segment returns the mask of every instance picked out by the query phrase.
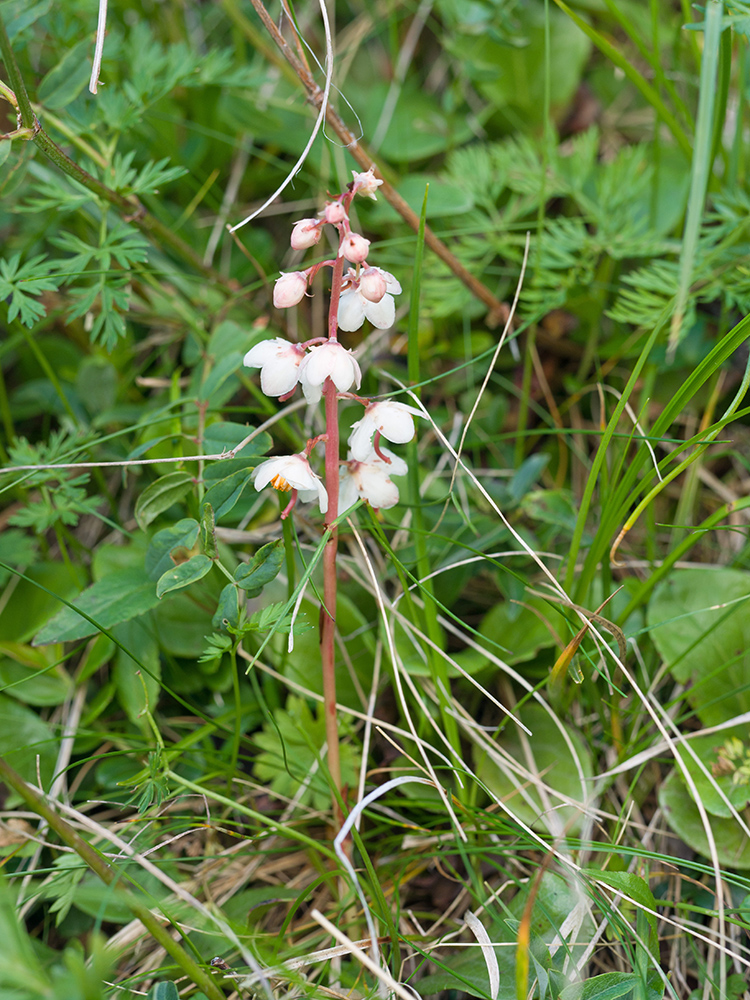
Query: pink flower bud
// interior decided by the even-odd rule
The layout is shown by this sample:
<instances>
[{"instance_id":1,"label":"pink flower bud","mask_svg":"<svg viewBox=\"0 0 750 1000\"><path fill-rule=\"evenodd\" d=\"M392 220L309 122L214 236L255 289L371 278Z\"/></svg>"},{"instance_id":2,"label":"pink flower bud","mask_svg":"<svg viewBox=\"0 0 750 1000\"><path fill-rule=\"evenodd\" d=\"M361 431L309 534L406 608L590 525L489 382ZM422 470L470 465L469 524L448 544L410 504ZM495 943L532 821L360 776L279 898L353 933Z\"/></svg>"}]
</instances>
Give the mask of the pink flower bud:
<instances>
[{"instance_id":1,"label":"pink flower bud","mask_svg":"<svg viewBox=\"0 0 750 1000\"><path fill-rule=\"evenodd\" d=\"M386 280L382 275L379 268L373 267L368 267L363 273L360 279L359 288L361 295L366 299L374 303L380 302L387 290Z\"/></svg>"},{"instance_id":2,"label":"pink flower bud","mask_svg":"<svg viewBox=\"0 0 750 1000\"><path fill-rule=\"evenodd\" d=\"M282 272L280 278L276 279L273 295L273 303L276 308L287 308L297 305L304 297L307 287L307 276L305 272L292 272L286 273Z\"/></svg>"},{"instance_id":3,"label":"pink flower bud","mask_svg":"<svg viewBox=\"0 0 750 1000\"><path fill-rule=\"evenodd\" d=\"M365 261L367 257L370 241L355 233L349 233L344 237L339 250L338 256L343 257L353 263L361 263Z\"/></svg>"},{"instance_id":4,"label":"pink flower bud","mask_svg":"<svg viewBox=\"0 0 750 1000\"><path fill-rule=\"evenodd\" d=\"M379 186L383 184L383 180L374 178L374 168L370 168L368 171L360 173L352 171L354 179L354 192L377 201L375 192Z\"/></svg>"},{"instance_id":5,"label":"pink flower bud","mask_svg":"<svg viewBox=\"0 0 750 1000\"><path fill-rule=\"evenodd\" d=\"M302 250L307 249L315 245L319 242L322 231L322 224L319 220L313 219L303 219L295 224L291 236L291 247L296 250Z\"/></svg>"},{"instance_id":6,"label":"pink flower bud","mask_svg":"<svg viewBox=\"0 0 750 1000\"><path fill-rule=\"evenodd\" d=\"M339 202L330 202L326 204L323 214L325 222L332 224L338 224L342 222L346 219L346 212L343 205Z\"/></svg>"}]
</instances>

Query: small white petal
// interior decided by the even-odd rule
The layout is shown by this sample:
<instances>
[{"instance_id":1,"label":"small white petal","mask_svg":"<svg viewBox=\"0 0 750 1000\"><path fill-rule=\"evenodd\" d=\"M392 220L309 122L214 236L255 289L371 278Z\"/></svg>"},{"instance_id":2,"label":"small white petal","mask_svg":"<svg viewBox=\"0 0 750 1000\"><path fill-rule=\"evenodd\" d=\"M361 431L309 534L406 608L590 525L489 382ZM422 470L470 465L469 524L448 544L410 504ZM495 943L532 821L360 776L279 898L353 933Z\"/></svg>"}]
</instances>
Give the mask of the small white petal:
<instances>
[{"instance_id":1,"label":"small white petal","mask_svg":"<svg viewBox=\"0 0 750 1000\"><path fill-rule=\"evenodd\" d=\"M353 478L346 467L342 467L340 476L339 497L338 509L340 513L346 510L355 504L359 498L356 485Z\"/></svg>"},{"instance_id":2,"label":"small white petal","mask_svg":"<svg viewBox=\"0 0 750 1000\"><path fill-rule=\"evenodd\" d=\"M358 330L363 324L365 317L363 298L356 289L348 289L341 293L338 311L338 327L345 332L352 332Z\"/></svg>"},{"instance_id":3,"label":"small white petal","mask_svg":"<svg viewBox=\"0 0 750 1000\"><path fill-rule=\"evenodd\" d=\"M362 299L364 315L377 329L387 329L393 326L395 319L395 303L393 297L389 294L385 294L379 302L371 302L366 299Z\"/></svg>"}]
</instances>

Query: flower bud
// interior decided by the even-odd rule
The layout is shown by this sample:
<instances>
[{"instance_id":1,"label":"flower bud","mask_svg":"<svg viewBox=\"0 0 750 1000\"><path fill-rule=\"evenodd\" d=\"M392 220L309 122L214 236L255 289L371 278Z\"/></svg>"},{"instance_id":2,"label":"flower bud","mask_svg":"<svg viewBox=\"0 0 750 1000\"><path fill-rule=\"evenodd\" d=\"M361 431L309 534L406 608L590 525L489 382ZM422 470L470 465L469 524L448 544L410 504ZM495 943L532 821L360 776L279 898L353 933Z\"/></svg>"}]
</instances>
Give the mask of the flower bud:
<instances>
[{"instance_id":1,"label":"flower bud","mask_svg":"<svg viewBox=\"0 0 750 1000\"><path fill-rule=\"evenodd\" d=\"M383 184L383 180L374 178L374 168L370 168L368 171L360 173L352 171L354 179L354 192L377 201L375 192L379 186Z\"/></svg>"},{"instance_id":2,"label":"flower bud","mask_svg":"<svg viewBox=\"0 0 750 1000\"><path fill-rule=\"evenodd\" d=\"M379 268L373 267L369 267L362 273L359 284L359 289L362 296L371 302L376 303L380 302L387 290L386 280L382 275Z\"/></svg>"},{"instance_id":3,"label":"flower bud","mask_svg":"<svg viewBox=\"0 0 750 1000\"><path fill-rule=\"evenodd\" d=\"M313 219L303 219L295 224L291 236L291 247L296 250L302 250L307 249L315 245L319 242L322 231L322 224L319 220Z\"/></svg>"},{"instance_id":4,"label":"flower bud","mask_svg":"<svg viewBox=\"0 0 750 1000\"><path fill-rule=\"evenodd\" d=\"M361 263L365 261L367 257L370 241L355 233L349 233L344 237L339 250L338 256L344 257L352 263Z\"/></svg>"},{"instance_id":5,"label":"flower bud","mask_svg":"<svg viewBox=\"0 0 750 1000\"><path fill-rule=\"evenodd\" d=\"M307 273L297 272L282 273L280 278L276 279L273 295L273 303L276 308L287 308L297 305L304 297L307 287Z\"/></svg>"},{"instance_id":6,"label":"flower bud","mask_svg":"<svg viewBox=\"0 0 750 1000\"><path fill-rule=\"evenodd\" d=\"M332 224L338 224L342 222L347 218L344 206L339 201L327 203L324 210L323 215L325 222Z\"/></svg>"}]
</instances>

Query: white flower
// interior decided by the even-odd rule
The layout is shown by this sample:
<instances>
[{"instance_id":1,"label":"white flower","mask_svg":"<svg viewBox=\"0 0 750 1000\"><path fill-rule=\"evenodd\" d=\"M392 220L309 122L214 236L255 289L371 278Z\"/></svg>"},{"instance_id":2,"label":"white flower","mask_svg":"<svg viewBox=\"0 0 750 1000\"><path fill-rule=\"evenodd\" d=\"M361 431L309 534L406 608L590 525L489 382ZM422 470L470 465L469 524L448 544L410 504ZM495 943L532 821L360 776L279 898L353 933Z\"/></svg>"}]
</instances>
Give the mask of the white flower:
<instances>
[{"instance_id":1,"label":"white flower","mask_svg":"<svg viewBox=\"0 0 750 1000\"><path fill-rule=\"evenodd\" d=\"M316 219L303 219L296 223L293 228L290 241L292 248L298 250L308 249L318 243L322 234L322 222Z\"/></svg>"},{"instance_id":2,"label":"white flower","mask_svg":"<svg viewBox=\"0 0 750 1000\"><path fill-rule=\"evenodd\" d=\"M381 449L390 460L390 465L372 451L366 461L359 461L350 456L345 466L341 468L339 499L339 512L344 511L353 505L358 499L363 499L375 509L389 509L399 502L399 488L392 482L390 475L402 476L407 474L408 468L405 461L386 449Z\"/></svg>"},{"instance_id":3,"label":"white flower","mask_svg":"<svg viewBox=\"0 0 750 1000\"><path fill-rule=\"evenodd\" d=\"M326 513L328 500L323 482L311 468L307 459L302 453L293 455L276 457L265 461L255 468L251 476L254 481L255 489L259 492L270 484L275 489L281 492L290 492L297 489L299 499L304 502L318 501L321 513Z\"/></svg>"},{"instance_id":4,"label":"white flower","mask_svg":"<svg viewBox=\"0 0 750 1000\"><path fill-rule=\"evenodd\" d=\"M275 281L273 296L273 303L276 308L287 308L298 304L305 295L307 287L307 273L299 272L281 272L281 276Z\"/></svg>"},{"instance_id":5,"label":"white flower","mask_svg":"<svg viewBox=\"0 0 750 1000\"><path fill-rule=\"evenodd\" d=\"M341 243L338 253L338 257L343 257L353 263L361 263L366 260L369 248L370 241L358 234L349 232L344 238Z\"/></svg>"},{"instance_id":6,"label":"white flower","mask_svg":"<svg viewBox=\"0 0 750 1000\"><path fill-rule=\"evenodd\" d=\"M401 285L393 275L382 269L374 267L368 270L377 271L385 283L387 291L378 302L374 301L364 295L358 278L354 269L349 269L348 279L351 285L341 293L338 311L338 327L344 331L351 332L360 328L366 317L371 324L379 329L387 329L392 326L395 320L395 303L392 295L402 293Z\"/></svg>"},{"instance_id":7,"label":"white flower","mask_svg":"<svg viewBox=\"0 0 750 1000\"><path fill-rule=\"evenodd\" d=\"M318 403L322 395L322 388L327 378L330 378L339 392L346 392L353 386L358 389L361 383L361 370L351 351L347 350L337 341L329 341L319 346L312 347L300 365L299 380L308 404Z\"/></svg>"},{"instance_id":8,"label":"white flower","mask_svg":"<svg viewBox=\"0 0 750 1000\"><path fill-rule=\"evenodd\" d=\"M261 369L261 389L268 396L281 396L291 392L297 384L300 364L305 355L304 349L281 338L259 342L246 353L243 362L246 367Z\"/></svg>"},{"instance_id":9,"label":"white flower","mask_svg":"<svg viewBox=\"0 0 750 1000\"><path fill-rule=\"evenodd\" d=\"M421 416L421 410L395 401L386 400L369 404L366 408L363 417L352 425L352 431L348 443L352 458L365 462L373 451L373 437L377 431L390 442L401 444L410 441L414 435L414 425L413 416Z\"/></svg>"},{"instance_id":10,"label":"white flower","mask_svg":"<svg viewBox=\"0 0 750 1000\"><path fill-rule=\"evenodd\" d=\"M374 168L371 167L368 171L360 173L352 171L354 179L354 191L373 200L377 200L375 193L378 187L383 184L383 180L374 178Z\"/></svg>"}]
</instances>

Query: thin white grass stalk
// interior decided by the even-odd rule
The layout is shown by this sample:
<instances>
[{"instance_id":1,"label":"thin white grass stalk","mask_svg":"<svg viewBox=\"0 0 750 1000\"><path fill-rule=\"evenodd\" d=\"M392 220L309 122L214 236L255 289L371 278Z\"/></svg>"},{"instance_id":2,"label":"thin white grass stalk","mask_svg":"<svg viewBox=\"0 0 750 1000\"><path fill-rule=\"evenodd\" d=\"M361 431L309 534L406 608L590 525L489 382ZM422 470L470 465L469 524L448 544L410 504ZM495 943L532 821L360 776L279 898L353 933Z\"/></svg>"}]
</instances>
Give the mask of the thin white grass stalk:
<instances>
[{"instance_id":1,"label":"thin white grass stalk","mask_svg":"<svg viewBox=\"0 0 750 1000\"><path fill-rule=\"evenodd\" d=\"M605 779L624 773L645 763L649 760L662 754L669 748L667 742L661 742L631 757L607 771L602 773L599 778ZM681 737L685 743L697 738L713 734L733 727L750 723L750 712L744 712L725 722L690 733L685 734Z\"/></svg>"},{"instance_id":2,"label":"thin white grass stalk","mask_svg":"<svg viewBox=\"0 0 750 1000\"><path fill-rule=\"evenodd\" d=\"M392 977L389 973L374 962L366 952L356 946L351 940L316 909L311 912L311 917L336 940L347 949L348 953L359 961L364 967L368 969L378 978L381 996L387 995L389 989L403 1000L415 1000L415 992L406 989Z\"/></svg>"},{"instance_id":3,"label":"thin white grass stalk","mask_svg":"<svg viewBox=\"0 0 750 1000\"><path fill-rule=\"evenodd\" d=\"M185 902L218 928L225 937L239 952L245 962L259 976L268 1000L274 1000L268 979L261 969L256 959L242 943L228 923L220 916L207 907L191 893L171 878L158 866L154 864L134 849L112 831L67 804L57 802L54 807L76 820L78 824L94 833L101 839L109 842L151 874L176 896ZM44 796L49 801L49 796Z\"/></svg>"},{"instance_id":4,"label":"thin white grass stalk","mask_svg":"<svg viewBox=\"0 0 750 1000\"><path fill-rule=\"evenodd\" d=\"M473 648L480 652L518 683L525 688L546 711L559 731L577 765L577 772L585 797L586 779L579 762L577 753L566 728L538 691L525 679L499 658L454 625L442 615L438 615L438 622ZM485 689L446 654L442 651L442 655L490 700L507 714L528 734L534 736L525 725L491 696ZM418 636L421 642L430 644L430 639L415 626L394 610L404 627Z\"/></svg>"},{"instance_id":5,"label":"thin white grass stalk","mask_svg":"<svg viewBox=\"0 0 750 1000\"><path fill-rule=\"evenodd\" d=\"M549 580L553 587L561 596L566 597L564 589L537 554L507 519L495 501L472 471L468 468L439 427L432 416L416 395L397 379L391 378L399 387L410 396L416 406L431 425L436 435L445 448L449 450L456 462L469 477L475 486L498 516L518 544L535 563Z\"/></svg>"},{"instance_id":6,"label":"thin white grass stalk","mask_svg":"<svg viewBox=\"0 0 750 1000\"><path fill-rule=\"evenodd\" d=\"M598 639L604 650L620 668L624 677L651 717L674 758L694 799L708 843L710 859L714 874L716 902L718 921L718 947L727 939L726 934L725 909L721 871L715 839L709 818L693 779L677 748L677 743L682 743L697 765L704 773L718 787L689 744L684 741L675 724L657 702L652 703L648 693L644 693L627 667L605 641L592 622L590 626L590 633ZM672 738L662 720L660 714L675 733L676 739ZM735 816L745 830L749 829L734 809Z\"/></svg>"},{"instance_id":7,"label":"thin white grass stalk","mask_svg":"<svg viewBox=\"0 0 750 1000\"><path fill-rule=\"evenodd\" d=\"M99 0L99 7L95 49L91 75L89 85L89 91L96 96L99 82L103 52L104 41L106 30L107 6L107 0Z\"/></svg>"},{"instance_id":8,"label":"thin white grass stalk","mask_svg":"<svg viewBox=\"0 0 750 1000\"><path fill-rule=\"evenodd\" d=\"M490 995L494 1000L498 996L500 985L500 973L497 957L487 931L476 915L472 911L467 911L464 916L464 921L479 942L487 969L489 980L489 987Z\"/></svg>"},{"instance_id":9,"label":"thin white grass stalk","mask_svg":"<svg viewBox=\"0 0 750 1000\"><path fill-rule=\"evenodd\" d=\"M515 312L523 285L528 258L530 243L530 233L527 231L524 253L520 272L513 301L503 330L474 403L465 423L463 432L455 456L456 460L450 486L452 492L458 469L458 463L469 428L491 376L503 345L512 325Z\"/></svg>"},{"instance_id":10,"label":"thin white grass stalk","mask_svg":"<svg viewBox=\"0 0 750 1000\"><path fill-rule=\"evenodd\" d=\"M395 647L389 619L386 610L383 594L366 548L351 518L347 518L347 523L358 544L374 587L374 594L381 616L393 668L393 676L400 703L410 731L418 746L422 755L425 765L456 830L463 841L467 841L467 837L459 823L444 789L435 772L421 742L417 738L417 733L402 686L399 656ZM404 671L403 675L412 690L416 694L408 674ZM426 717L435 725L429 713L425 713ZM449 750L452 749L448 743Z\"/></svg>"},{"instance_id":11,"label":"thin white grass stalk","mask_svg":"<svg viewBox=\"0 0 750 1000\"><path fill-rule=\"evenodd\" d=\"M333 947L317 950L299 958L287 960L282 964L269 968L265 971L268 978L277 979L287 976L291 972L322 962L327 962L333 959L342 957L350 953L349 945L338 945ZM236 981L239 989L252 992L253 988L257 983L259 978L254 974L247 975L231 974L224 973ZM357 947L366 946L369 942L365 939L353 943Z\"/></svg>"},{"instance_id":12,"label":"thin white grass stalk","mask_svg":"<svg viewBox=\"0 0 750 1000\"><path fill-rule=\"evenodd\" d=\"M404 739L414 743L422 749L431 751L444 762L446 766L451 768L455 766L448 757L437 748L411 731L402 729L394 724L377 719L349 706L337 702L337 712L365 721L369 721L376 723L378 727L388 731ZM281 674L259 660L255 660L258 668L291 689L303 695L307 698L319 702L323 701L322 695L309 689L286 676ZM246 659L251 659L250 655L238 649L238 654Z\"/></svg>"},{"instance_id":13,"label":"thin white grass stalk","mask_svg":"<svg viewBox=\"0 0 750 1000\"><path fill-rule=\"evenodd\" d=\"M192 461L215 461L232 459L251 441L261 433L294 411L307 407L307 401L303 398L292 403L278 411L271 417L253 430L237 445L220 453L205 455L194 455L170 458L152 459L139 458L131 460L99 462L22 465L7 465L0 468L0 474L21 471L32 471L56 469L75 469L136 466L165 463L176 463Z\"/></svg>"},{"instance_id":14,"label":"thin white grass stalk","mask_svg":"<svg viewBox=\"0 0 750 1000\"><path fill-rule=\"evenodd\" d=\"M655 472L660 482L664 481L658 467L658 462L654 450L629 402L625 402L625 411L630 418L635 428L641 436L651 456L653 463ZM615 388L607 384L601 383L597 387L615 396L619 401L622 397L622 393Z\"/></svg>"},{"instance_id":15,"label":"thin white grass stalk","mask_svg":"<svg viewBox=\"0 0 750 1000\"><path fill-rule=\"evenodd\" d=\"M69 709L63 725L53 779L49 793L49 798L57 801L65 790L66 770L70 760L87 692L87 686L84 682L76 691L72 700L66 703ZM37 828L38 845L26 870L19 890L17 904L22 919L36 900L33 896L21 905L26 890L33 877L41 855L42 847L46 846L42 840L48 828L48 821L41 819Z\"/></svg>"},{"instance_id":16,"label":"thin white grass stalk","mask_svg":"<svg viewBox=\"0 0 750 1000\"><path fill-rule=\"evenodd\" d=\"M362 906L370 936L371 957L374 965L379 967L381 962L377 933L372 915L355 869L344 851L343 844L352 827L359 819L365 808L372 802L376 800L389 791L406 783L416 783L428 785L432 787L435 783L425 778L407 775L397 777L386 782L369 793L354 806L333 842L333 847L342 866L347 872Z\"/></svg>"},{"instance_id":17,"label":"thin white grass stalk","mask_svg":"<svg viewBox=\"0 0 750 1000\"><path fill-rule=\"evenodd\" d=\"M382 643L378 640L376 646L373 674L366 710L368 718L365 724L362 745L362 765L360 771L357 796L358 800L363 799L367 773L367 763L369 756L370 745L372 734L373 722L379 683L382 658ZM358 832L360 827L360 819L358 818L356 826Z\"/></svg>"},{"instance_id":18,"label":"thin white grass stalk","mask_svg":"<svg viewBox=\"0 0 750 1000\"><path fill-rule=\"evenodd\" d=\"M300 157L283 182L268 199L265 203L236 225L228 229L232 234L255 218L277 198L293 179L302 167L325 119L332 80L334 64L331 32L325 0L319 0L319 4L324 28L326 47L325 65L326 71L325 86L318 116L308 141Z\"/></svg>"},{"instance_id":19,"label":"thin white grass stalk","mask_svg":"<svg viewBox=\"0 0 750 1000\"><path fill-rule=\"evenodd\" d=\"M505 550L499 552L483 554L452 562L447 564L420 578L417 582L410 584L406 591L410 592L418 588L421 584L442 574L460 567L494 559L517 556L527 554L522 550ZM545 552L539 554L552 559L562 560L564 557L558 554ZM394 598L393 603L394 609L404 596L402 592Z\"/></svg>"},{"instance_id":20,"label":"thin white grass stalk","mask_svg":"<svg viewBox=\"0 0 750 1000\"><path fill-rule=\"evenodd\" d=\"M250 148L246 145L247 133L242 133L240 137L241 146L232 167L229 179L218 215L209 237L203 257L203 263L206 267L212 265L215 252L218 245L231 208L236 198L242 178L246 169L250 154Z\"/></svg>"}]
</instances>

